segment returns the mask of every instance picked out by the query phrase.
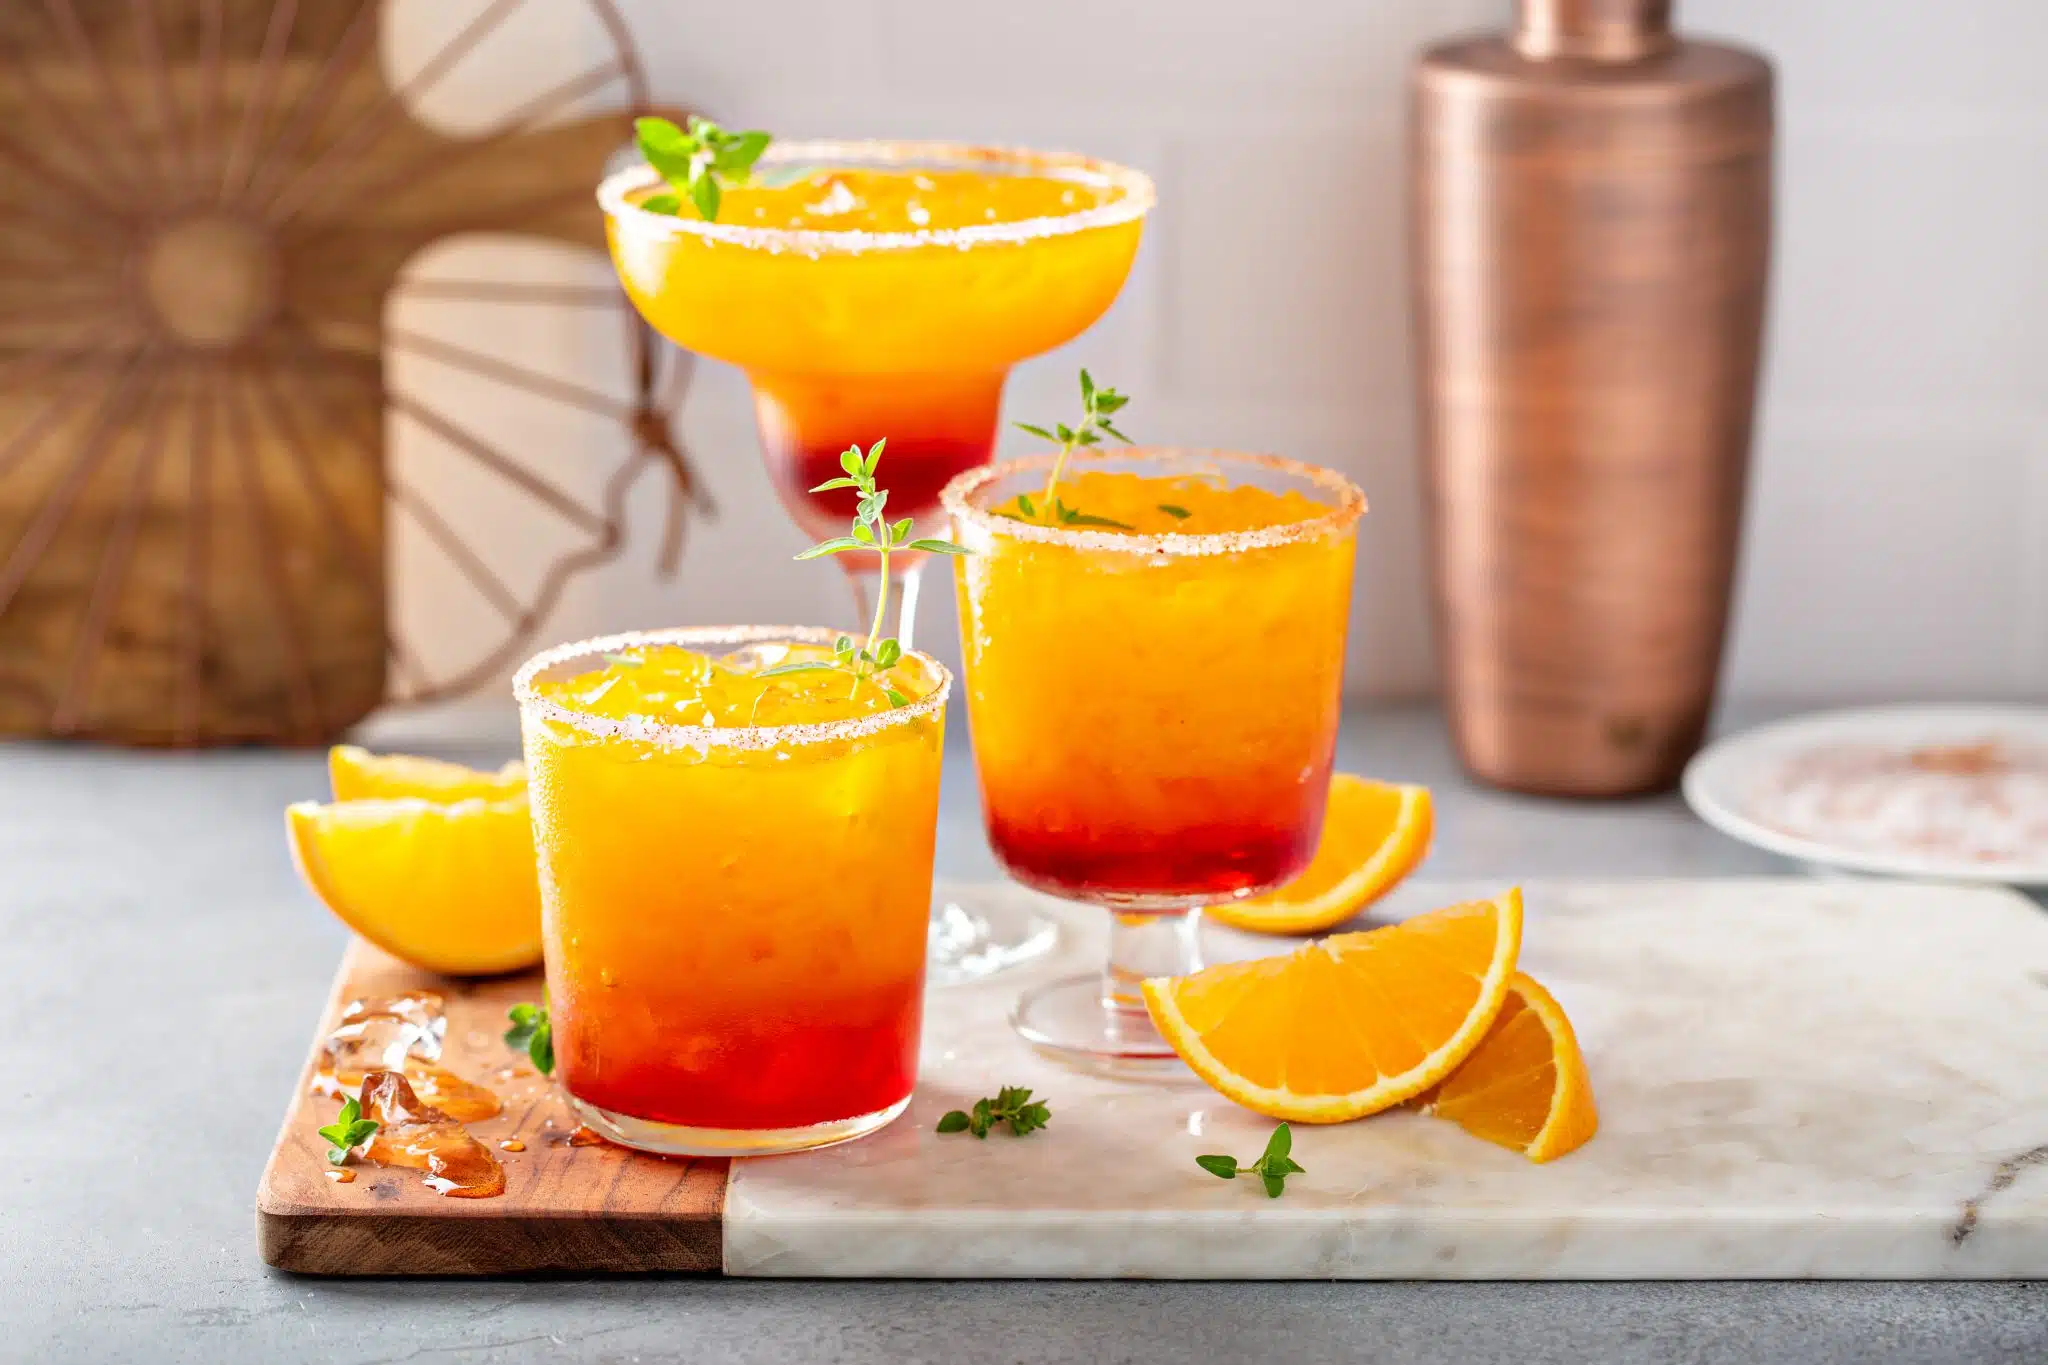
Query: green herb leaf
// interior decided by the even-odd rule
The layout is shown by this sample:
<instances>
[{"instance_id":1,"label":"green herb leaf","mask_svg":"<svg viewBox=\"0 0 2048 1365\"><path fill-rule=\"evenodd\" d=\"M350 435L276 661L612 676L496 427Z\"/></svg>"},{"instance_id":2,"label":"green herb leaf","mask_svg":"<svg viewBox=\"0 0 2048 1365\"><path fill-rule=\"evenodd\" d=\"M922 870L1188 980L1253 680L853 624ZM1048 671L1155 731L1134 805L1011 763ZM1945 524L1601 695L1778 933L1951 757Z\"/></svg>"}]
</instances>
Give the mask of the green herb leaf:
<instances>
[{"instance_id":1,"label":"green herb leaf","mask_svg":"<svg viewBox=\"0 0 2048 1365\"><path fill-rule=\"evenodd\" d=\"M815 493L845 488L856 488L861 486L861 481L851 477L839 477L811 488L808 492Z\"/></svg>"},{"instance_id":2,"label":"green herb leaf","mask_svg":"<svg viewBox=\"0 0 2048 1365\"><path fill-rule=\"evenodd\" d=\"M843 453L840 458L841 467L849 475L856 476L856 485L864 472L862 453L856 444Z\"/></svg>"},{"instance_id":3,"label":"green herb leaf","mask_svg":"<svg viewBox=\"0 0 2048 1365\"><path fill-rule=\"evenodd\" d=\"M794 556L798 560L805 560L850 550L866 548L864 540L851 536L842 536L833 538L810 547Z\"/></svg>"},{"instance_id":4,"label":"green herb leaf","mask_svg":"<svg viewBox=\"0 0 2048 1365\"><path fill-rule=\"evenodd\" d=\"M887 685L881 685L884 695L893 709L900 709L910 704L911 700L907 695Z\"/></svg>"},{"instance_id":5,"label":"green herb leaf","mask_svg":"<svg viewBox=\"0 0 2048 1365\"><path fill-rule=\"evenodd\" d=\"M913 518L903 518L894 523L890 528L892 545L903 545L908 538L913 526Z\"/></svg>"},{"instance_id":6,"label":"green herb leaf","mask_svg":"<svg viewBox=\"0 0 2048 1365\"><path fill-rule=\"evenodd\" d=\"M902 657L902 647L896 638L888 638L881 641L875 653L875 662L879 668L886 669L893 667Z\"/></svg>"},{"instance_id":7,"label":"green herb leaf","mask_svg":"<svg viewBox=\"0 0 2048 1365\"><path fill-rule=\"evenodd\" d=\"M359 1101L353 1096L345 1098L335 1122L317 1130L318 1135L330 1142L330 1149L326 1156L330 1163L337 1165L344 1164L354 1149L374 1136L381 1126L375 1121L361 1118Z\"/></svg>"},{"instance_id":8,"label":"green herb leaf","mask_svg":"<svg viewBox=\"0 0 2048 1365\"><path fill-rule=\"evenodd\" d=\"M746 176L773 140L765 131L754 130L736 135L715 153L713 164L715 170L721 173L736 176Z\"/></svg>"},{"instance_id":9,"label":"green herb leaf","mask_svg":"<svg viewBox=\"0 0 2048 1365\"><path fill-rule=\"evenodd\" d=\"M636 668L644 666L644 659L637 657L619 653L605 652L600 657L608 663L619 666Z\"/></svg>"},{"instance_id":10,"label":"green herb leaf","mask_svg":"<svg viewBox=\"0 0 2048 1365\"><path fill-rule=\"evenodd\" d=\"M1179 520L1185 520L1193 515L1189 509L1178 505L1162 503L1157 505L1158 509Z\"/></svg>"},{"instance_id":11,"label":"green herb leaf","mask_svg":"<svg viewBox=\"0 0 2048 1365\"><path fill-rule=\"evenodd\" d=\"M877 440L868 451L864 465L864 473L871 481L886 444L886 437Z\"/></svg>"},{"instance_id":12,"label":"green herb leaf","mask_svg":"<svg viewBox=\"0 0 2048 1365\"><path fill-rule=\"evenodd\" d=\"M1084 369L1079 374L1083 413L1081 423L1072 427L1060 422L1051 429L1024 423L1014 423L1021 430L1058 444L1060 448L1047 478L1042 498L1058 512L1059 506L1055 494L1068 458L1075 449L1097 447L1105 434L1129 445L1131 440L1109 422L1108 416L1126 405L1129 399L1112 388L1097 385L1090 373ZM1135 528L1106 518L1081 519L1085 514L1059 517L1064 524L1109 526L1127 530ZM1037 516L1026 497L1020 495L1018 503L1026 518Z\"/></svg>"},{"instance_id":13,"label":"green herb leaf","mask_svg":"<svg viewBox=\"0 0 2048 1365\"><path fill-rule=\"evenodd\" d=\"M821 661L808 660L788 662L757 671L752 676L762 678L809 672L840 672L836 665Z\"/></svg>"},{"instance_id":14,"label":"green herb leaf","mask_svg":"<svg viewBox=\"0 0 2048 1365\"><path fill-rule=\"evenodd\" d=\"M525 1050L536 1069L545 1075L552 1073L554 1062L550 1016L544 993L542 1005L524 1003L512 1006L507 1012L513 1026L504 1033L504 1041L514 1050Z\"/></svg>"},{"instance_id":15,"label":"green herb leaf","mask_svg":"<svg viewBox=\"0 0 2048 1365\"><path fill-rule=\"evenodd\" d=\"M716 221L722 200L722 192L716 178L710 174L701 174L689 184L689 195L704 221Z\"/></svg>"},{"instance_id":16,"label":"green herb leaf","mask_svg":"<svg viewBox=\"0 0 2048 1365\"><path fill-rule=\"evenodd\" d=\"M1305 1173L1303 1168L1291 1158L1291 1128L1284 1122L1276 1127L1259 1159L1250 1166L1240 1166L1234 1157L1223 1155L1203 1155L1196 1158L1197 1166L1222 1178L1233 1179L1239 1174L1252 1174L1258 1176L1268 1197L1277 1199L1283 1192L1286 1178L1291 1175Z\"/></svg>"},{"instance_id":17,"label":"green herb leaf","mask_svg":"<svg viewBox=\"0 0 2048 1365\"><path fill-rule=\"evenodd\" d=\"M1113 519L1073 511L1062 519L1064 524L1078 526L1098 526L1128 531L1136 529L1129 524Z\"/></svg>"},{"instance_id":18,"label":"green herb leaf","mask_svg":"<svg viewBox=\"0 0 2048 1365\"><path fill-rule=\"evenodd\" d=\"M665 119L650 116L635 120L636 141L643 156L672 189L690 201L705 220L716 221L722 199L722 180L745 181L773 138L763 131L729 132L712 121L692 116L686 130ZM680 213L681 199L676 194L650 196L641 204L654 212Z\"/></svg>"},{"instance_id":19,"label":"green herb leaf","mask_svg":"<svg viewBox=\"0 0 2048 1365\"><path fill-rule=\"evenodd\" d=\"M938 1131L945 1133L967 1131L979 1139L985 1139L989 1131L998 1124L1006 1125L1013 1136L1021 1137L1049 1125L1050 1110L1046 1101L1034 1101L1028 1087L1004 1086L995 1097L977 1100L970 1111L952 1111L941 1119Z\"/></svg>"},{"instance_id":20,"label":"green herb leaf","mask_svg":"<svg viewBox=\"0 0 2048 1365\"><path fill-rule=\"evenodd\" d=\"M852 537L856 543L864 547L874 547L874 535L869 526L863 522L858 522L853 526Z\"/></svg>"},{"instance_id":21,"label":"green herb leaf","mask_svg":"<svg viewBox=\"0 0 2048 1365\"><path fill-rule=\"evenodd\" d=\"M1036 508L1028 494L1019 493L1016 500L1018 509L1025 517L1035 518L1037 514Z\"/></svg>"},{"instance_id":22,"label":"green herb leaf","mask_svg":"<svg viewBox=\"0 0 2048 1365\"><path fill-rule=\"evenodd\" d=\"M951 541L934 538L920 538L909 542L906 548L912 550L943 554L957 557L972 554L967 548Z\"/></svg>"}]
</instances>

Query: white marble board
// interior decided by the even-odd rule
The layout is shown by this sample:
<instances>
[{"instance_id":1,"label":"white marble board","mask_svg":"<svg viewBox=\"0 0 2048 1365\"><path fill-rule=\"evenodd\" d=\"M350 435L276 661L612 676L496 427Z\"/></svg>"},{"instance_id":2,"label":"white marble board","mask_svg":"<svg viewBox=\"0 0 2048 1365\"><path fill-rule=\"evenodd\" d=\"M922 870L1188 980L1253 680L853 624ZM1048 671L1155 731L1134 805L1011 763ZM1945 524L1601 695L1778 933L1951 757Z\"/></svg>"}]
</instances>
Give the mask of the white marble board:
<instances>
[{"instance_id":1,"label":"white marble board","mask_svg":"<svg viewBox=\"0 0 2048 1365\"><path fill-rule=\"evenodd\" d=\"M1431 1118L1401 1111L1346 1125L1296 1129L1295 1156L1307 1170L1271 1201L1249 1179L1223 1183L1194 1166L1200 1152L1255 1155L1272 1126L1191 1078L1131 1082L1083 1073L1037 1054L1009 1031L1005 1012L1020 987L1099 964L1104 939L1099 913L1067 908L1061 947L1034 966L929 996L922 1078L912 1109L882 1134L823 1152L734 1163L725 1205L724 1269L750 1276L1278 1278L2048 1278L2048 911L2011 892L1895 883L1776 879L1529 885L1523 965L1567 1006L1587 1053L1601 1113L1601 1133L1582 1150L1540 1167ZM937 1116L1007 1083L1029 1084L1053 1102L1053 1125L1025 1139L936 1135ZM1405 887L1375 919L1394 918L1497 887ZM1254 956L1289 944L1210 929L1212 956ZM955 896L1027 894L1005 887L954 887Z\"/></svg>"}]
</instances>

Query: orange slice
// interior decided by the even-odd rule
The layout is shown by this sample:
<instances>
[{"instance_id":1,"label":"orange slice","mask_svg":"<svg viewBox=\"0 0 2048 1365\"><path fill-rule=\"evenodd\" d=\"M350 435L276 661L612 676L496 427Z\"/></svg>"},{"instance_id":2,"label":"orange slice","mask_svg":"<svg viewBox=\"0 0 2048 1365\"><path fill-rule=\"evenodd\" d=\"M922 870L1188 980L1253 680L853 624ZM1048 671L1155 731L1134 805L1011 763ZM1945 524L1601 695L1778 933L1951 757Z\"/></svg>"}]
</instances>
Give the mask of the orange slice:
<instances>
[{"instance_id":1,"label":"orange slice","mask_svg":"<svg viewBox=\"0 0 2048 1365\"><path fill-rule=\"evenodd\" d=\"M1515 973L1506 1000L1482 1041L1453 1073L1416 1103L1427 1112L1456 1123L1476 1136L1519 1152L1534 1162L1544 1162L1574 1150L1595 1135L1598 1117L1587 1069L1568 1017L1548 991L1526 974Z\"/></svg>"},{"instance_id":2,"label":"orange slice","mask_svg":"<svg viewBox=\"0 0 2048 1365\"><path fill-rule=\"evenodd\" d=\"M335 801L344 801L416 797L444 805L471 798L500 801L521 797L526 791L525 765L515 760L491 773L432 758L403 755L374 755L354 745L332 747L329 756L330 777Z\"/></svg>"},{"instance_id":3,"label":"orange slice","mask_svg":"<svg viewBox=\"0 0 2048 1365\"><path fill-rule=\"evenodd\" d=\"M1205 917L1237 928L1270 933L1318 933L1350 918L1400 883L1426 856L1434 827L1428 788L1384 783L1341 772L1332 777L1323 831L1311 864L1300 876L1268 895L1205 909Z\"/></svg>"},{"instance_id":4,"label":"orange slice","mask_svg":"<svg viewBox=\"0 0 2048 1365\"><path fill-rule=\"evenodd\" d=\"M1421 1092L1449 1075L1477 1045L1500 1010L1515 968L1523 923L1519 889L1499 897L1440 909L1392 926L1313 941L1283 956L1226 964L1184 977L1147 979L1142 988L1152 1019L1175 1052L1207 1083L1241 1105L1273 1118L1312 1123L1340 1122L1375 1113Z\"/></svg>"},{"instance_id":5,"label":"orange slice","mask_svg":"<svg viewBox=\"0 0 2048 1365\"><path fill-rule=\"evenodd\" d=\"M416 966L453 975L495 974L529 967L540 960L540 905L532 824L525 796L497 803L474 799L444 805L417 798L293 804L286 811L290 844L301 876L331 911L363 937Z\"/></svg>"}]
</instances>

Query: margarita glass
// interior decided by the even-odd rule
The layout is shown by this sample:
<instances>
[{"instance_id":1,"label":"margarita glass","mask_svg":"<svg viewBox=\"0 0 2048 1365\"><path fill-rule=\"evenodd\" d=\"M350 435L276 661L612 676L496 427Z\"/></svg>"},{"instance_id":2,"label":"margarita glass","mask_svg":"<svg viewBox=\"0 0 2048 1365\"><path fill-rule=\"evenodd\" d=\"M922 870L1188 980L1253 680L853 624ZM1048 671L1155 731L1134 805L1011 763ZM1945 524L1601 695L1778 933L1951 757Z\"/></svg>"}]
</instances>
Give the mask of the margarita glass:
<instances>
[{"instance_id":1,"label":"margarita glass","mask_svg":"<svg viewBox=\"0 0 2048 1365\"><path fill-rule=\"evenodd\" d=\"M889 679L913 698L899 709L835 671L756 678L754 672L805 654L828 659L836 632L793 627L712 627L635 633L563 646L535 656L516 675L542 888L544 946L557 1076L580 1118L615 1143L672 1155L759 1155L841 1142L881 1128L906 1107L916 1076L944 719L950 674L926 655L905 655Z\"/></svg>"},{"instance_id":2,"label":"margarita glass","mask_svg":"<svg viewBox=\"0 0 2048 1365\"><path fill-rule=\"evenodd\" d=\"M686 349L739 366L751 380L767 470L786 509L813 539L841 534L858 501L852 490L808 491L840 474L840 452L887 438L891 516L929 517L947 480L993 457L1003 385L1011 366L1075 338L1109 308L1129 273L1155 192L1144 174L1083 156L932 142L810 141L772 143L747 182L725 190L718 220L648 212L638 202L667 187L653 167L639 164L607 179L598 190L617 273L641 314L656 330ZM932 925L936 980L970 979L1051 945L1044 921L988 922L993 913L947 906ZM911 646L924 555L904 556L881 629ZM867 622L877 584L872 554L838 555L854 589L857 621Z\"/></svg>"},{"instance_id":3,"label":"margarita glass","mask_svg":"<svg viewBox=\"0 0 2048 1365\"><path fill-rule=\"evenodd\" d=\"M1058 496L1071 506L1129 525L1132 531L1056 526L1019 518L1018 494L1041 501L1054 453L1012 460L960 476L943 491L955 538L972 552L957 568L968 710L990 844L1008 873L1032 888L1112 912L1110 956L1103 974L1061 980L1026 994L1012 1020L1037 1045L1104 1060L1167 1060L1174 1054L1151 1026L1137 986L1146 977L1199 969L1199 908L1268 891L1300 873L1318 845L1336 734L1361 491L1334 472L1272 457L1220 452L1145 449L1071 454Z\"/></svg>"}]
</instances>

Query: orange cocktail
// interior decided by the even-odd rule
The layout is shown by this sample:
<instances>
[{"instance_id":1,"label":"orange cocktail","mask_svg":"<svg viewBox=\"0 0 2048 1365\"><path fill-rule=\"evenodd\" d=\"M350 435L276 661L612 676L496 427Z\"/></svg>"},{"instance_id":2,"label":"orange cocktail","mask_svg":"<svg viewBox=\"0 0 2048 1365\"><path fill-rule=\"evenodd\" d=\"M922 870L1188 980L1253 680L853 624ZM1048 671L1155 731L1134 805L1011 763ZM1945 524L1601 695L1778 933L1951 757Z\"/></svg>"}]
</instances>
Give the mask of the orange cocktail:
<instances>
[{"instance_id":1,"label":"orange cocktail","mask_svg":"<svg viewBox=\"0 0 2048 1365\"><path fill-rule=\"evenodd\" d=\"M1261 892L1298 874L1316 849L1335 745L1360 492L1336 473L1269 457L1212 452L1136 450L1072 456L1057 498L1118 529L1044 524L1049 455L1006 462L959 478L944 493L957 539L971 551L958 572L968 709L990 843L1008 871L1029 886L1117 911L1110 978L1058 984L1020 1008L1019 1024L1035 1041L1119 1058L1171 1055L1145 1022L1134 978L1192 969L1197 908Z\"/></svg>"},{"instance_id":2,"label":"orange cocktail","mask_svg":"<svg viewBox=\"0 0 2048 1365\"><path fill-rule=\"evenodd\" d=\"M651 326L687 349L741 366L752 380L769 472L788 510L813 537L831 535L852 516L855 498L843 490L816 495L806 491L836 475L841 450L888 436L893 513L928 516L947 479L992 457L1003 380L1014 363L1067 342L1095 321L1119 293L1135 255L1153 188L1138 172L1079 156L934 143L776 142L758 163L752 182L726 189L717 221L647 212L636 203L666 185L645 165L614 176L600 189L615 263L626 289Z\"/></svg>"},{"instance_id":3,"label":"orange cocktail","mask_svg":"<svg viewBox=\"0 0 2048 1365\"><path fill-rule=\"evenodd\" d=\"M871 685L852 688L843 672L754 676L797 657L829 658L833 633L795 628L718 628L647 632L561 647L532 659L517 677L542 885L543 931L558 1077L584 1121L623 1144L674 1154L760 1154L848 1139L885 1125L908 1102L916 1070L948 673L923 655L907 655L890 678L911 700L895 708Z\"/></svg>"}]
</instances>

